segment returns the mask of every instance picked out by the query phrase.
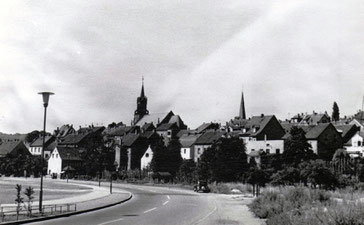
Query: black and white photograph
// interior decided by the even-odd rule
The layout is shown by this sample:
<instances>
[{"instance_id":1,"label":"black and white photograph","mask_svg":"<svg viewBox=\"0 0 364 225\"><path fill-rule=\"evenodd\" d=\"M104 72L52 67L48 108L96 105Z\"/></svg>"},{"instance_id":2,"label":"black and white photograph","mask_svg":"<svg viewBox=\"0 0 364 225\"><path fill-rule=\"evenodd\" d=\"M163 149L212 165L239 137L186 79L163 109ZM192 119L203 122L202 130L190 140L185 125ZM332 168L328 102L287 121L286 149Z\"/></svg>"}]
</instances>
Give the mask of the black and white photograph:
<instances>
[{"instance_id":1,"label":"black and white photograph","mask_svg":"<svg viewBox=\"0 0 364 225\"><path fill-rule=\"evenodd\" d=\"M364 1L360 0L256 0L163 0L159 1L145 0L132 1L122 0L2 0L0 6L0 224L105 225L364 225Z\"/></svg>"}]
</instances>

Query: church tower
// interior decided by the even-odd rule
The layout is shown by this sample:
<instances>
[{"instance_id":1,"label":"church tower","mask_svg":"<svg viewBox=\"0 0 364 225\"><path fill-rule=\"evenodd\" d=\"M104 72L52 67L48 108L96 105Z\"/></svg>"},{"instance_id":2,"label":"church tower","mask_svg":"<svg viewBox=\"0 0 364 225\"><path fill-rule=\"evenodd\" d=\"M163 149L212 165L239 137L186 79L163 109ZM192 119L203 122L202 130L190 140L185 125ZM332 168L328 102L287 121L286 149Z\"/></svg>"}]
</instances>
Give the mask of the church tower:
<instances>
[{"instance_id":1,"label":"church tower","mask_svg":"<svg viewBox=\"0 0 364 225\"><path fill-rule=\"evenodd\" d=\"M149 113L149 111L147 109L147 97L145 96L144 89L144 78L142 78L142 87L140 97L137 98L137 109L135 110L134 119L134 124L136 124L144 115L148 115Z\"/></svg>"},{"instance_id":2,"label":"church tower","mask_svg":"<svg viewBox=\"0 0 364 225\"><path fill-rule=\"evenodd\" d=\"M246 119L245 105L244 100L244 95L242 91L241 103L240 104L239 119Z\"/></svg>"}]
</instances>

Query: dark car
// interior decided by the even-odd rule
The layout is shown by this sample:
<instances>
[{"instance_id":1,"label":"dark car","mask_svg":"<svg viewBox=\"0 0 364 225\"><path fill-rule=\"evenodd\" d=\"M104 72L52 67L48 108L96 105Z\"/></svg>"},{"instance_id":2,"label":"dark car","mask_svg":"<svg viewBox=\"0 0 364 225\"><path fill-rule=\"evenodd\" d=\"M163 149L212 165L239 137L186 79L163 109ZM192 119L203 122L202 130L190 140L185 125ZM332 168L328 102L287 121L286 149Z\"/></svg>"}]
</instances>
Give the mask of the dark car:
<instances>
[{"instance_id":1,"label":"dark car","mask_svg":"<svg viewBox=\"0 0 364 225\"><path fill-rule=\"evenodd\" d=\"M198 181L197 185L194 186L194 191L197 192L201 192L206 193L210 192L210 190L208 186L206 181Z\"/></svg>"}]
</instances>

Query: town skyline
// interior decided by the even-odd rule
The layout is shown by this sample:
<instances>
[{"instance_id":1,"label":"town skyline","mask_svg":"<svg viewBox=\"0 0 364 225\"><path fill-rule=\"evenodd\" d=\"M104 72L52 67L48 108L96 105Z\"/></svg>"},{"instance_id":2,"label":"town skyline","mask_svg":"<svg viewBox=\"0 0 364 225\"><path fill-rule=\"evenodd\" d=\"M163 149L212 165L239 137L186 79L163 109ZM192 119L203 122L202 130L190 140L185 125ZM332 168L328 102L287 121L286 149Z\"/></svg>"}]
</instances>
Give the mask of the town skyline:
<instances>
[{"instance_id":1,"label":"town skyline","mask_svg":"<svg viewBox=\"0 0 364 225\"><path fill-rule=\"evenodd\" d=\"M146 1L134 3L119 1L100 2L91 4L87 1L82 1L75 5L68 2L25 3L18 1L0 3L0 85L2 106L0 112L0 131L7 133L23 133L42 129L42 119L43 111L41 98L37 93L41 91L51 91L56 94L51 97L48 110L47 130L52 131L63 124L85 125L118 122L130 123L140 91L141 79L144 75L149 112L173 112L180 115L189 127L194 128L204 122L214 121L223 123L238 115L241 91L244 90L247 117L262 114L273 114L283 120L298 113L327 112L331 115L333 101L337 101L342 116L355 114L362 106L364 79L364 47L361 43L364 35L363 22L359 1L353 0L344 4L340 1L308 2L282 1L273 2L265 1L259 3L227 1L223 3L216 1L212 5L210 1L174 3L166 1L159 5L150 4Z\"/></svg>"}]
</instances>

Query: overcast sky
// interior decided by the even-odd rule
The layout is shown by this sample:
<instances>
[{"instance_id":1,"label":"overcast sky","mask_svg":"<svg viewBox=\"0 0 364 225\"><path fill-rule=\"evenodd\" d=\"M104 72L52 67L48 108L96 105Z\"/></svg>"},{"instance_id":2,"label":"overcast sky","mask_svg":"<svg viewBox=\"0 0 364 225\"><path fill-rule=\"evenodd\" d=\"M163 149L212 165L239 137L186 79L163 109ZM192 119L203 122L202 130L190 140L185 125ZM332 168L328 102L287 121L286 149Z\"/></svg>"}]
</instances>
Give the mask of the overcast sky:
<instances>
[{"instance_id":1,"label":"overcast sky","mask_svg":"<svg viewBox=\"0 0 364 225\"><path fill-rule=\"evenodd\" d=\"M141 77L145 76L145 86L149 112L167 112L171 110L180 117L193 129L203 122L224 122L238 115L241 92L244 88L247 115L274 114L281 120L298 113L317 111L331 114L333 101L337 101L342 115L351 115L361 108L364 88L364 2L360 0L321 0L235 1L207 0L173 1L169 0L153 1L144 0L132 1L113 0L77 1L34 0L22 1L0 1L0 132L14 133L19 132L26 133L36 129L42 129L43 107L38 91L51 91L56 93L50 100L48 111L48 132L63 124L85 125L93 123L106 125L114 121L130 124L136 105L136 99L140 93Z\"/></svg>"}]
</instances>

